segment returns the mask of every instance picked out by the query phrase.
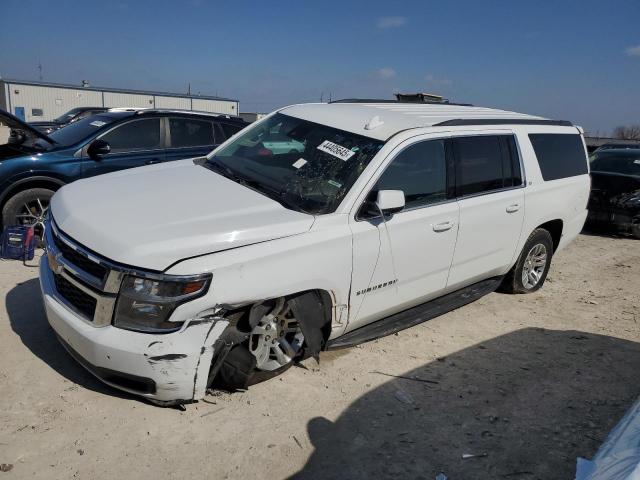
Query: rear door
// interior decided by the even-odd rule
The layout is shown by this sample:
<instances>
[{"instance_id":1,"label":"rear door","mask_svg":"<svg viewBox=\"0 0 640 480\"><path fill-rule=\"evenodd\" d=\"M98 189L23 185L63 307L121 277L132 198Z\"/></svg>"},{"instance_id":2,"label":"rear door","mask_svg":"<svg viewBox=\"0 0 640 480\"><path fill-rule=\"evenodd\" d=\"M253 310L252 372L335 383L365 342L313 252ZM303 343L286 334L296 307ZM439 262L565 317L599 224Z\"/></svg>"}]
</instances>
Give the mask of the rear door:
<instances>
[{"instance_id":1,"label":"rear door","mask_svg":"<svg viewBox=\"0 0 640 480\"><path fill-rule=\"evenodd\" d=\"M83 176L88 177L124 169L159 163L165 160L164 137L162 126L162 119L158 117L131 120L118 125L96 138L107 142L111 148L111 152L98 160L93 160L87 157L83 163Z\"/></svg>"},{"instance_id":2,"label":"rear door","mask_svg":"<svg viewBox=\"0 0 640 480\"><path fill-rule=\"evenodd\" d=\"M213 121L199 118L177 117L168 117L168 138L166 154L166 160L170 161L203 156L207 154L212 150L220 143L220 139L216 135Z\"/></svg>"},{"instance_id":3,"label":"rear door","mask_svg":"<svg viewBox=\"0 0 640 480\"><path fill-rule=\"evenodd\" d=\"M515 136L510 131L501 131L489 135L481 134L456 136L451 138L455 167L455 188L460 210L459 230L455 251L447 285L447 290L453 290L480 280L505 273L514 261L516 250L521 233L524 216L524 185L521 166Z\"/></svg>"}]
</instances>

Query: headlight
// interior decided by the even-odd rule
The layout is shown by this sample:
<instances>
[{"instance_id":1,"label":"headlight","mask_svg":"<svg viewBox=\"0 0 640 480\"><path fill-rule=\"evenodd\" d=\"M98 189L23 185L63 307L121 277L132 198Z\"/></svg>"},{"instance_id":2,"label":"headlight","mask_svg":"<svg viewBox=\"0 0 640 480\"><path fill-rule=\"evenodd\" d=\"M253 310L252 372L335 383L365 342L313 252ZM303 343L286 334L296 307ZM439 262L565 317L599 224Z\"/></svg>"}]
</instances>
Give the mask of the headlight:
<instances>
[{"instance_id":1,"label":"headlight","mask_svg":"<svg viewBox=\"0 0 640 480\"><path fill-rule=\"evenodd\" d=\"M207 291L211 281L211 274L185 277L174 277L167 275L163 280L151 279L128 275L123 280L117 302L114 320L114 326L125 329L146 332L165 333L177 330L181 327L182 322L169 322L169 317L178 305L204 295Z\"/></svg>"}]
</instances>

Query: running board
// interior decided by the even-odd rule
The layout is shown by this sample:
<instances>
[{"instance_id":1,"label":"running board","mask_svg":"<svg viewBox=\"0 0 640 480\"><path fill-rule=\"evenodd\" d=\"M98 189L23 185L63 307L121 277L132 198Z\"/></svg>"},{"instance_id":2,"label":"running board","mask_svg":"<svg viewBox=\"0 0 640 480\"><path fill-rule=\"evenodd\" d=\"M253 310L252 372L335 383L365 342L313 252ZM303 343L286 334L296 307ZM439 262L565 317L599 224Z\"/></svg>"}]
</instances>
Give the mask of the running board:
<instances>
[{"instance_id":1,"label":"running board","mask_svg":"<svg viewBox=\"0 0 640 480\"><path fill-rule=\"evenodd\" d=\"M327 349L334 349L350 347L395 333L419 324L470 303L497 289L501 282L503 277L494 277L461 289L438 298L356 329L328 342Z\"/></svg>"}]
</instances>

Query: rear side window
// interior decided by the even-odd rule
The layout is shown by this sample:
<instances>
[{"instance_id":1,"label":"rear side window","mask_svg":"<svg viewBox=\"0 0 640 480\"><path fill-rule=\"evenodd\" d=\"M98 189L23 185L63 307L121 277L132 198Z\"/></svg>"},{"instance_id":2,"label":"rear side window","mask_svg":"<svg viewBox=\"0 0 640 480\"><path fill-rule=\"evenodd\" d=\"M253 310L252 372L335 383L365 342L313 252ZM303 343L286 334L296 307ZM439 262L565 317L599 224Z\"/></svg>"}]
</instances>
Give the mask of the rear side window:
<instances>
[{"instance_id":1,"label":"rear side window","mask_svg":"<svg viewBox=\"0 0 640 480\"><path fill-rule=\"evenodd\" d=\"M169 120L170 126L171 147L175 148L214 145L214 140L213 123L209 121L183 118L172 118Z\"/></svg>"},{"instance_id":2,"label":"rear side window","mask_svg":"<svg viewBox=\"0 0 640 480\"><path fill-rule=\"evenodd\" d=\"M243 126L235 125L231 124L221 123L220 125L226 137L226 138L230 138L232 136L236 133L243 129Z\"/></svg>"},{"instance_id":3,"label":"rear side window","mask_svg":"<svg viewBox=\"0 0 640 480\"><path fill-rule=\"evenodd\" d=\"M160 118L154 118L133 121L120 125L100 138L110 144L111 152L118 152L155 149L160 147Z\"/></svg>"},{"instance_id":4,"label":"rear side window","mask_svg":"<svg viewBox=\"0 0 640 480\"><path fill-rule=\"evenodd\" d=\"M586 155L582 141L581 136L577 134L530 134L529 137L534 149L541 171L544 180L547 181L580 175L588 173Z\"/></svg>"},{"instance_id":5,"label":"rear side window","mask_svg":"<svg viewBox=\"0 0 640 480\"><path fill-rule=\"evenodd\" d=\"M509 135L484 136L458 137L452 140L456 162L456 192L457 196L473 195L500 189L522 185L521 172L514 137Z\"/></svg>"},{"instance_id":6,"label":"rear side window","mask_svg":"<svg viewBox=\"0 0 640 480\"><path fill-rule=\"evenodd\" d=\"M440 140L420 142L410 146L397 155L381 176L374 190L402 190L405 195L406 208L418 207L446 200L446 163L444 141Z\"/></svg>"}]
</instances>

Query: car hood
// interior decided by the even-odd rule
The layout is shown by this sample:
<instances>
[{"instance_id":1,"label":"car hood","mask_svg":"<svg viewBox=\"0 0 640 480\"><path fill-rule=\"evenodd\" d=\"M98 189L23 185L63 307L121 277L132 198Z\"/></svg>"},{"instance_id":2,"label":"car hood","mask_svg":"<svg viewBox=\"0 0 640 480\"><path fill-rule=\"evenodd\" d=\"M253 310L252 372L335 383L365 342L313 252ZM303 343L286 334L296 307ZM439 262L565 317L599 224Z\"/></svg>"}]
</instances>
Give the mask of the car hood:
<instances>
[{"instance_id":1,"label":"car hood","mask_svg":"<svg viewBox=\"0 0 640 480\"><path fill-rule=\"evenodd\" d=\"M310 229L314 221L313 216L287 209L275 201L197 164L190 159L153 166L122 171L75 182L64 187L55 194L51 203L51 213L58 228L70 237L92 251L113 261L140 268L162 271L179 261L187 258L303 233Z\"/></svg>"},{"instance_id":2,"label":"car hood","mask_svg":"<svg viewBox=\"0 0 640 480\"><path fill-rule=\"evenodd\" d=\"M8 127L12 130L22 131L26 135L34 139L42 139L53 145L55 142L45 134L28 124L11 114L3 110L0 110L0 123Z\"/></svg>"}]
</instances>

